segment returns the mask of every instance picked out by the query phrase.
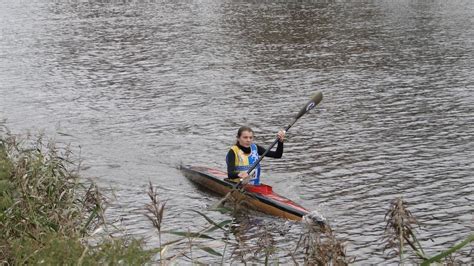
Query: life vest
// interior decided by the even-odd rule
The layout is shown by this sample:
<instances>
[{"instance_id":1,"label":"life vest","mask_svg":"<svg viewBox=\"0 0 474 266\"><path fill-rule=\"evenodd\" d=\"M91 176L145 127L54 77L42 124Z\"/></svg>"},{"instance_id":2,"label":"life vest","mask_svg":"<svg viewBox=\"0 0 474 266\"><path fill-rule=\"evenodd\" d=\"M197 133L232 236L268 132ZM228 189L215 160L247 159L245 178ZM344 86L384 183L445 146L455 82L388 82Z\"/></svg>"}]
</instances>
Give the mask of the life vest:
<instances>
[{"instance_id":1,"label":"life vest","mask_svg":"<svg viewBox=\"0 0 474 266\"><path fill-rule=\"evenodd\" d=\"M237 172L247 172L250 168L259 158L257 144L251 144L251 150L250 154L246 154L236 145L234 145L230 148L234 151L235 157L235 168ZM261 171L260 164L258 164L254 171L255 175L250 179L248 184L256 185L260 185L260 173ZM232 179L233 182L238 182L238 179Z\"/></svg>"}]
</instances>

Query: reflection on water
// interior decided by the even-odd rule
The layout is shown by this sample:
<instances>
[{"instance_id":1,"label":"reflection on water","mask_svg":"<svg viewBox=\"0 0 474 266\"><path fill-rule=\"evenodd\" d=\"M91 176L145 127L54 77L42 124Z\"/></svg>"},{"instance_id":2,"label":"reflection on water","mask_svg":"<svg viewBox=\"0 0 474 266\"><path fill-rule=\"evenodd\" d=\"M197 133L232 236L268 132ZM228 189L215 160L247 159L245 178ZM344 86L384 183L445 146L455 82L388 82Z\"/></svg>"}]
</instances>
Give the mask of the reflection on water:
<instances>
[{"instance_id":1,"label":"reflection on water","mask_svg":"<svg viewBox=\"0 0 474 266\"><path fill-rule=\"evenodd\" d=\"M80 145L87 169L105 187L116 188L117 201L110 211L112 216L123 215L123 223L132 234L151 236L154 230L142 215L148 179L161 187L162 197L169 199L165 226L173 228L198 226L194 214L187 209L203 209L217 199L197 190L174 168L182 162L224 168L224 157L240 124L248 124L255 129L260 145L270 143L278 129L286 125L314 91L321 90L325 97L319 108L303 118L291 129L282 160L264 160L264 180L273 185L275 190L306 206L323 210L340 237L347 241L349 254L356 256L359 263L376 263L391 259L382 254L379 241L383 231L383 217L391 199L401 195L408 201L410 209L423 224L421 239L431 255L465 238L472 229L472 206L474 158L474 121L472 21L474 7L471 1L381 1L355 2L325 1L269 2L204 0L198 1L95 3L69 1L52 3L4 1L0 4L0 123L17 131L43 129L61 141ZM276 239L280 248L291 248L296 240L287 234ZM209 214L218 219L224 219L221 214Z\"/></svg>"}]
</instances>

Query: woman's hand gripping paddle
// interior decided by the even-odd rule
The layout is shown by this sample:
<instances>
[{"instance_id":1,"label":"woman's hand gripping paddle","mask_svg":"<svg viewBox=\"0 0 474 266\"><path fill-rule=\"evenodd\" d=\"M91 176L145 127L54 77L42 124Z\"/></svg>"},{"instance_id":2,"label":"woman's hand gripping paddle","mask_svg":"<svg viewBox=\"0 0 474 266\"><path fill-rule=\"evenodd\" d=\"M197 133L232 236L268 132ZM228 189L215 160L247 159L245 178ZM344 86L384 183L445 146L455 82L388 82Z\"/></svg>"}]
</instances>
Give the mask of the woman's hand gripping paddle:
<instances>
[{"instance_id":1,"label":"woman's hand gripping paddle","mask_svg":"<svg viewBox=\"0 0 474 266\"><path fill-rule=\"evenodd\" d=\"M285 128L285 132L287 131L295 124L297 120L316 106L322 99L322 92L316 92L311 99L298 113L294 118L292 122ZM249 181L241 179L232 189L232 190L225 195L220 201L213 205L210 209L216 209L228 199L232 193L242 188L244 184ZM247 172L250 176L250 174L257 166L263 159L266 155L278 142L278 137L275 140L265 151L253 165L249 168Z\"/></svg>"}]
</instances>

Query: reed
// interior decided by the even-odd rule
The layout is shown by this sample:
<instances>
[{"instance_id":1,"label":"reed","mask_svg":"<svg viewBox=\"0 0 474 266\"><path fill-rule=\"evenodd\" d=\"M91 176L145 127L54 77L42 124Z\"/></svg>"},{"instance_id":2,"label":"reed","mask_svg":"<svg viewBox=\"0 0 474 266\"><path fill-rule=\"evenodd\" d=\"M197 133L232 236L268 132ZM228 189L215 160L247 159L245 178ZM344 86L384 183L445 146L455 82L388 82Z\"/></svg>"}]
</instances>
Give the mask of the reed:
<instances>
[{"instance_id":1,"label":"reed","mask_svg":"<svg viewBox=\"0 0 474 266\"><path fill-rule=\"evenodd\" d=\"M385 216L386 223L385 230L385 250L392 249L399 257L400 263L403 265L405 249L405 245L409 245L419 258L426 259L425 253L416 236L414 228L418 223L416 219L406 207L407 203L401 198L397 198L391 202L390 207Z\"/></svg>"},{"instance_id":2,"label":"reed","mask_svg":"<svg viewBox=\"0 0 474 266\"><path fill-rule=\"evenodd\" d=\"M162 247L162 242L161 238L162 234L162 225L166 201L161 201L156 190L150 180L149 185L148 195L151 202L145 206L148 213L144 214L152 223L157 230L159 239L159 247L160 253L159 251L160 256L159 260L161 261L165 251Z\"/></svg>"},{"instance_id":3,"label":"reed","mask_svg":"<svg viewBox=\"0 0 474 266\"><path fill-rule=\"evenodd\" d=\"M215 256L221 256L220 263L232 262L245 263L262 263L266 265L278 263L279 259L276 255L285 253L285 251L277 247L277 241L274 233L281 234L281 223L269 224L265 223L256 227L254 222L250 215L247 201L230 197L228 203L234 207L230 209L220 209L235 218L221 222L214 221L203 213L193 210L208 222L208 226L198 232L184 231L167 231L153 222L156 229L161 233L177 235L181 237L165 244L161 248L169 251L173 247L178 249L177 254L168 258L162 257L161 264L168 264L173 261L180 257L189 260L194 264L200 264L194 259L193 250L199 249ZM289 253L294 259L295 264L303 263L307 265L322 264L347 265L353 259L347 258L343 244L335 236L328 224L315 223L312 219L306 219L303 224L307 230L303 232L294 250ZM217 229L223 230L223 237L218 239L208 234ZM151 208L148 205L147 210L155 215L160 212L153 211L161 208ZM156 194L156 190L150 185L149 194ZM216 249L216 241L220 241L223 245L218 245L219 249ZM152 204L156 204L160 200L152 200ZM149 219L163 221L163 216L158 219ZM231 222L233 226L228 226ZM187 245L179 245L185 243Z\"/></svg>"},{"instance_id":4,"label":"reed","mask_svg":"<svg viewBox=\"0 0 474 266\"><path fill-rule=\"evenodd\" d=\"M303 259L305 265L347 265L353 261L353 258L346 256L344 244L336 238L335 234L328 225L322 226L318 223L314 223L312 220L306 219L302 221L306 228L302 233L296 245L295 251L290 256L295 259L297 250L302 250L304 255Z\"/></svg>"},{"instance_id":5,"label":"reed","mask_svg":"<svg viewBox=\"0 0 474 266\"><path fill-rule=\"evenodd\" d=\"M224 234L228 234L228 226L233 220L226 220L218 222L214 221L203 213L195 210L190 210L205 219L208 225L201 230L194 232L188 229L180 231L174 230L163 230L163 226L166 201L160 199L156 188L155 188L150 181L147 194L149 195L150 201L145 207L147 212L145 215L157 231L159 239L159 248L154 249L159 252L159 258L157 262L161 265L167 265L173 263L180 258L184 258L193 262L193 264L202 264L193 258L193 251L196 249L203 251L210 255L223 258L224 254L216 250L210 242L214 242L217 241L222 243L225 251L226 238L220 239L216 239L208 234L216 230L222 230ZM161 239L163 234L165 234L178 237L163 244ZM220 208L219 211L229 211L224 208ZM171 252L171 256L167 254Z\"/></svg>"},{"instance_id":6,"label":"reed","mask_svg":"<svg viewBox=\"0 0 474 266\"><path fill-rule=\"evenodd\" d=\"M435 262L442 263L449 265L462 264L462 261L456 261L454 257L454 253L470 243L474 241L474 234L469 235L465 240L444 251L443 251L436 255L431 257L426 253L416 235L415 226L419 226L419 223L412 213L408 210L407 203L400 196L391 202L390 207L386 214L385 219L386 223L384 239L385 245L384 250L390 250L399 256L399 263L404 264L405 260L405 256L408 252L412 252L421 261L421 265L429 265Z\"/></svg>"},{"instance_id":7,"label":"reed","mask_svg":"<svg viewBox=\"0 0 474 266\"><path fill-rule=\"evenodd\" d=\"M142 241L123 238L107 238L95 245L88 244L88 236L94 229L104 225L104 204L103 197L93 182L80 178L69 148L58 148L53 141L45 141L44 136L40 134L36 137L20 137L8 133L0 136L0 236L0 264L89 264L95 261L100 261L111 263L118 260L130 262L139 262L151 259L151 254L144 250Z\"/></svg>"}]
</instances>

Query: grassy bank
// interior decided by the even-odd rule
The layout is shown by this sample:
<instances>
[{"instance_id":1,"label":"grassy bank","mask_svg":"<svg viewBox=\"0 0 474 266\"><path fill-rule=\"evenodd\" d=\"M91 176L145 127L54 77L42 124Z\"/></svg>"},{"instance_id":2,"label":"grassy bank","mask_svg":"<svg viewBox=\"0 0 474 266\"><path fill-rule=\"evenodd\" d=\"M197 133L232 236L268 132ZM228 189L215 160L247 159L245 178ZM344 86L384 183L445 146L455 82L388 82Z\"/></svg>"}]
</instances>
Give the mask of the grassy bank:
<instances>
[{"instance_id":1,"label":"grassy bank","mask_svg":"<svg viewBox=\"0 0 474 266\"><path fill-rule=\"evenodd\" d=\"M34 139L22 138L7 134L0 138L0 236L0 263L13 265L22 264L92 264L105 262L114 264L120 262L128 264L140 264L150 260L152 256L152 252L144 250L141 241L123 238L104 238L96 245L89 244L89 238L92 231L103 224L103 203L102 198L96 186L92 183L80 178L71 159L71 154L68 149L59 149L51 142L45 142L41 136Z\"/></svg>"}]
</instances>

